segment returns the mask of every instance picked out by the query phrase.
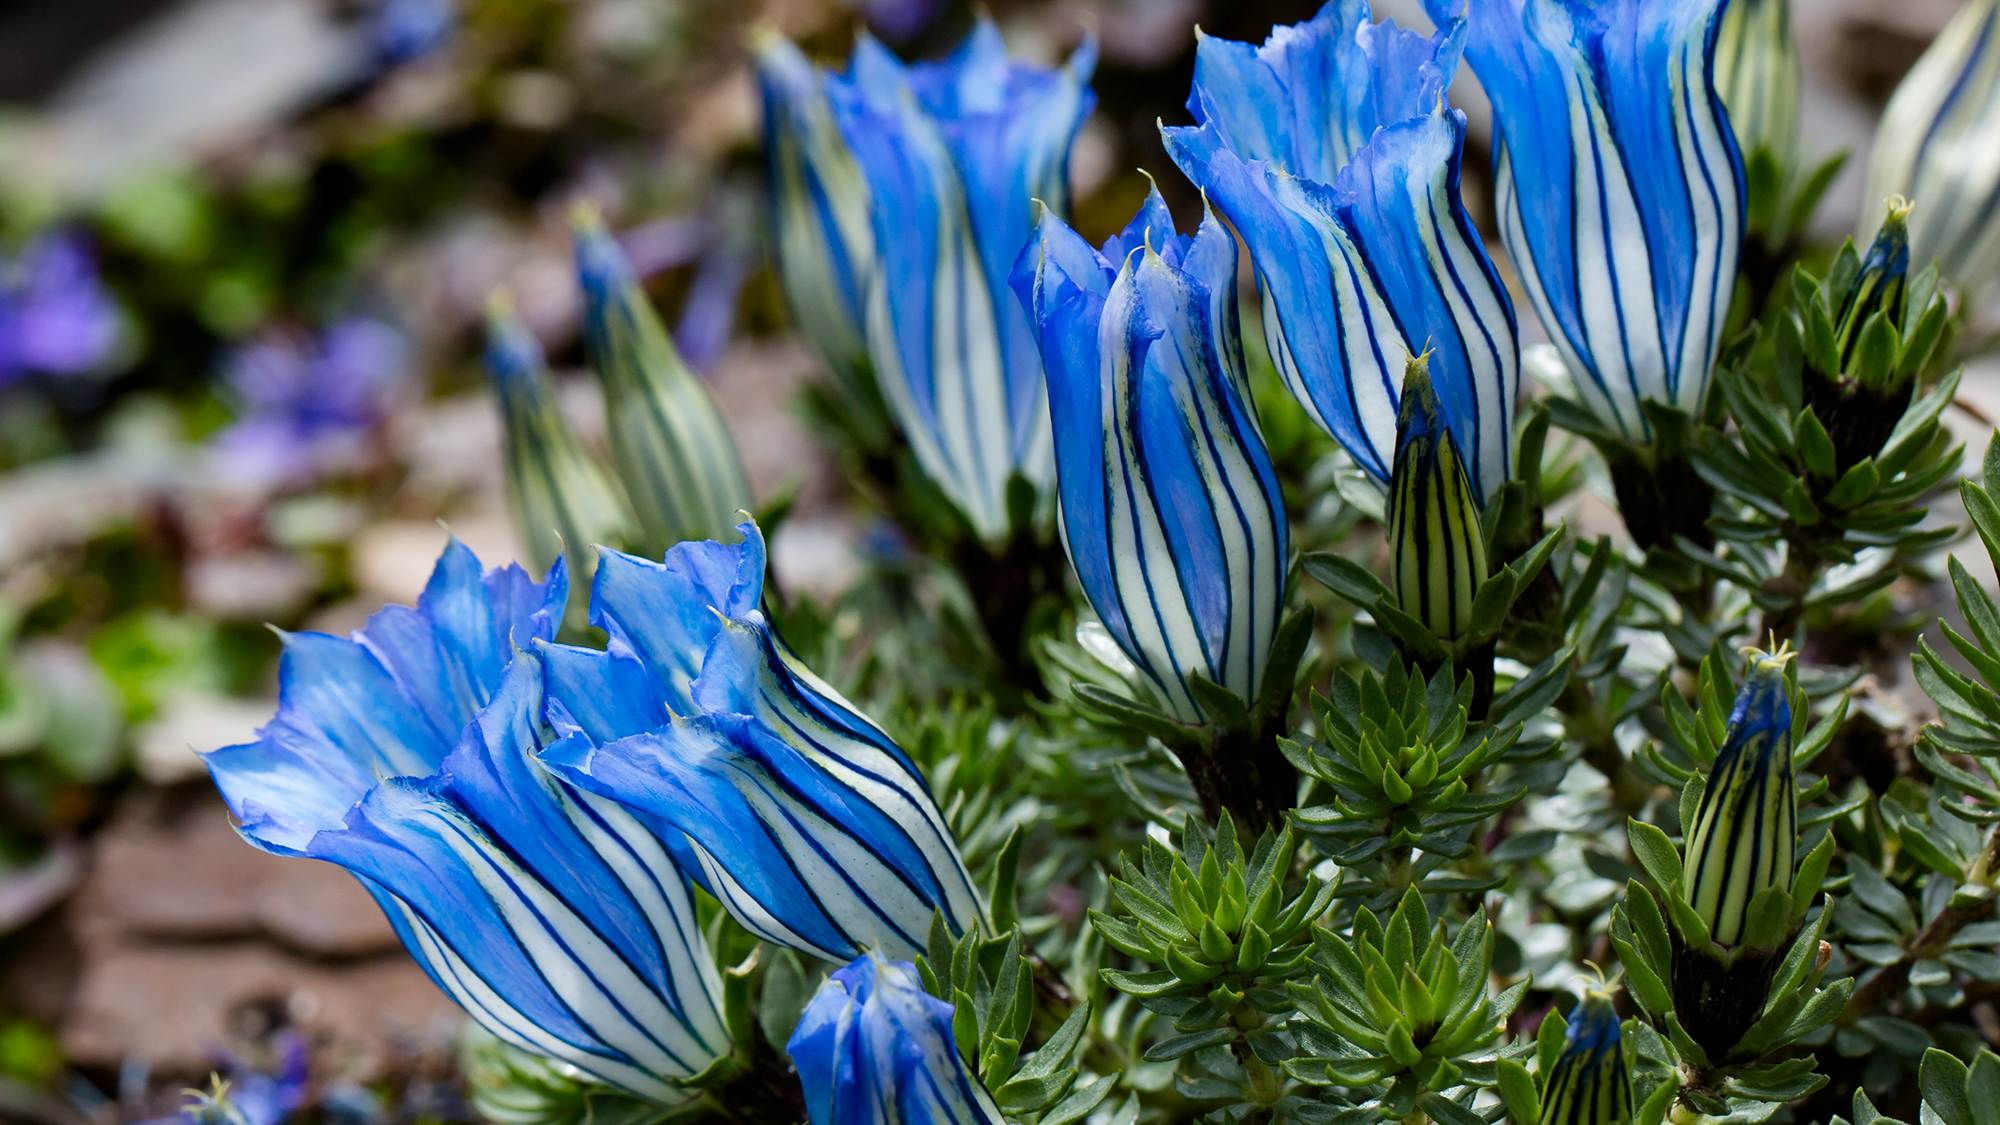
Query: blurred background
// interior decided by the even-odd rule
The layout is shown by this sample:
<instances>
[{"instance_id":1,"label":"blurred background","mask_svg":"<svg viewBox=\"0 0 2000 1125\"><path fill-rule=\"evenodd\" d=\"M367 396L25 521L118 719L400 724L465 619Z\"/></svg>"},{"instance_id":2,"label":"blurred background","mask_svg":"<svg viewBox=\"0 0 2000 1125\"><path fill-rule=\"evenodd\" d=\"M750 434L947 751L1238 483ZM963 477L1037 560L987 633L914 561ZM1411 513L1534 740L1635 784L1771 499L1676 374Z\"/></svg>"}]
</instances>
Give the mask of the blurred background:
<instances>
[{"instance_id":1,"label":"blurred background","mask_svg":"<svg viewBox=\"0 0 2000 1125\"><path fill-rule=\"evenodd\" d=\"M170 1116L181 1088L220 1070L283 1116L306 1106L320 1120L463 1120L450 1051L458 1020L351 879L329 867L275 861L238 842L194 752L244 740L274 707L278 627L346 631L384 602L412 600L449 532L493 564L520 556L504 507L500 417L478 366L480 310L503 285L561 370L581 362L566 213L580 199L600 207L634 259L689 361L712 382L762 500L793 503L773 550L780 580L802 591L839 591L865 545L838 468L816 457L794 393L817 377L815 361L790 339L764 250L756 94L743 49L749 27L767 23L834 63L864 25L910 58L946 51L973 16L954 0L24 0L0 5L0 1121L128 1121ZM1185 220L1196 202L1157 146L1155 120L1183 121L1195 26L1245 40L1313 13L1310 0L989 0L1015 52L1053 60L1089 31L1100 39L1099 108L1076 151L1077 227L1096 238L1123 224L1153 173ZM1881 100L1956 6L1951 0L1808 0L1794 6L1807 72L1805 149L1864 151ZM1862 175L1852 161L1819 218L1832 241L1858 224ZM1487 231L1484 122L1476 89L1462 92L1475 126L1467 195ZM601 426L594 382L570 376L561 390L577 427ZM1376 11L1424 27L1417 3L1384 1Z\"/></svg>"}]
</instances>

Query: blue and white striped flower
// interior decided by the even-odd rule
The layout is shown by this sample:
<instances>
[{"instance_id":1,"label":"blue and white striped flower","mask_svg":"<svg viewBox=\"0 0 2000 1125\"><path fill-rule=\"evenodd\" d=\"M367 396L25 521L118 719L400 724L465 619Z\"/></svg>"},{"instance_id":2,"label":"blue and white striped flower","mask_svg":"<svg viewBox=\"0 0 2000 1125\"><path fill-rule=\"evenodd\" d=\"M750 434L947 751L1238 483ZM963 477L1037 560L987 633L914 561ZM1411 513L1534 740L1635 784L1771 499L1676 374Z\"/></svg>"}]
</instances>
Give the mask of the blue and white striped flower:
<instances>
[{"instance_id":1,"label":"blue and white striped flower","mask_svg":"<svg viewBox=\"0 0 2000 1125\"><path fill-rule=\"evenodd\" d=\"M1540 1121L1545 1125L1630 1125L1634 1110L1629 1070L1622 1048L1622 1028L1609 994L1593 989L1575 1009L1567 1026L1566 1044L1544 1083Z\"/></svg>"},{"instance_id":2,"label":"blue and white striped flower","mask_svg":"<svg viewBox=\"0 0 2000 1125\"><path fill-rule=\"evenodd\" d=\"M486 366L501 409L505 439L508 493L517 533L538 565L550 567L566 548L588 552L597 544L624 542L632 521L619 489L561 415L539 343L513 315L502 299L496 299L488 316Z\"/></svg>"},{"instance_id":3,"label":"blue and white striped flower","mask_svg":"<svg viewBox=\"0 0 2000 1125\"><path fill-rule=\"evenodd\" d=\"M787 1045L804 1090L810 1125L1003 1125L1005 1117L958 1051L953 1032L953 1006L926 993L913 966L870 954L832 973L808 1004Z\"/></svg>"},{"instance_id":4,"label":"blue and white striped flower","mask_svg":"<svg viewBox=\"0 0 2000 1125\"><path fill-rule=\"evenodd\" d=\"M905 67L873 39L861 40L848 73L830 80L828 89L836 117L869 186L877 266L869 287L866 338L875 376L921 466L985 538L996 539L1007 532L1006 486L1014 474L1044 485L1052 472L1051 440L1041 361L1027 316L1009 291L1010 270L1033 231L1033 199L1061 210L1066 204L1069 146L1094 101L1087 85L1095 50L1087 44L1056 71L1010 63L997 29L983 20L949 61Z\"/></svg>"},{"instance_id":5,"label":"blue and white striped flower","mask_svg":"<svg viewBox=\"0 0 2000 1125\"><path fill-rule=\"evenodd\" d=\"M543 584L513 566L483 574L471 552L455 541L445 551L416 607L385 608L351 639L307 632L286 637L279 710L254 742L212 752L206 761L245 838L267 852L332 861L355 874L381 905L408 950L442 989L489 1031L510 1045L566 1063L592 1079L662 1103L683 1097L676 1081L699 1073L731 1049L720 1010L721 986L684 880L662 840L622 807L563 787L533 760L551 737L542 724L542 669L517 647L552 637L564 610L568 581L560 562Z\"/></svg>"},{"instance_id":6,"label":"blue and white striped flower","mask_svg":"<svg viewBox=\"0 0 2000 1125\"><path fill-rule=\"evenodd\" d=\"M576 262L584 300L585 336L591 362L603 386L612 458L642 531L658 549L685 539L724 534L752 498L735 443L705 384L688 368L636 280L626 254L593 214L580 214L576 231Z\"/></svg>"},{"instance_id":7,"label":"blue and white striped flower","mask_svg":"<svg viewBox=\"0 0 2000 1125\"><path fill-rule=\"evenodd\" d=\"M753 33L756 70L762 99L764 145L775 255L780 281L796 325L835 373L849 379L863 378L868 366L865 333L867 284L874 267L874 237L871 224L868 187L835 122L826 91L827 77L810 63L789 40L766 28Z\"/></svg>"},{"instance_id":8,"label":"blue and white striped flower","mask_svg":"<svg viewBox=\"0 0 2000 1125\"><path fill-rule=\"evenodd\" d=\"M1429 350L1434 383L1481 500L1491 496L1512 472L1511 433L1519 375L1518 330L1511 302L1459 197L1464 115L1445 106L1442 95L1456 65L1463 28L1454 20L1429 39L1388 23L1371 24L1367 0L1331 0L1312 21L1276 30L1262 47L1212 38L1200 39L1190 109L1198 125L1162 130L1169 155L1231 223L1247 245L1264 300L1264 331L1272 358L1299 403L1376 479L1387 482L1394 456L1401 383L1410 356Z\"/></svg>"},{"instance_id":9,"label":"blue and white striped flower","mask_svg":"<svg viewBox=\"0 0 2000 1125\"><path fill-rule=\"evenodd\" d=\"M1282 494L1249 400L1236 310L1236 242L1211 215L1192 238L1177 234L1163 200L1153 191L1128 227L1098 252L1052 214L1044 213L1038 241L1023 256L1015 283L1039 330L1054 428L1064 542L1087 597L1112 637L1178 717L1191 723L1203 717L1186 679L1195 672L1254 702L1284 602L1288 527Z\"/></svg>"},{"instance_id":10,"label":"blue and white striped flower","mask_svg":"<svg viewBox=\"0 0 2000 1125\"><path fill-rule=\"evenodd\" d=\"M1789 167L1798 146L1802 67L1791 25L1790 0L1731 0L1720 26L1715 53L1715 84L1725 105L1739 146L1746 155L1763 148L1777 161L1780 172Z\"/></svg>"},{"instance_id":11,"label":"blue and white striped flower","mask_svg":"<svg viewBox=\"0 0 2000 1125\"><path fill-rule=\"evenodd\" d=\"M1782 650L1774 654L1752 653L1748 677L1734 702L1723 746L1710 770L1686 838L1685 866L1687 902L1707 925L1711 940L1726 949L1739 943L1748 928L1752 905L1768 889L1790 890L1799 838L1793 760L1793 717L1785 671L1791 655Z\"/></svg>"},{"instance_id":12,"label":"blue and white striped flower","mask_svg":"<svg viewBox=\"0 0 2000 1125\"><path fill-rule=\"evenodd\" d=\"M1920 269L1936 260L1946 279L1973 294L1983 293L2000 274L2000 0L1968 0L1902 81L1885 109L1870 159L1867 198L1873 205L1892 195L1905 196L1915 204L1910 219L1913 258Z\"/></svg>"},{"instance_id":13,"label":"blue and white striped flower","mask_svg":"<svg viewBox=\"0 0 2000 1125\"><path fill-rule=\"evenodd\" d=\"M590 615L611 637L606 651L551 646L547 650L551 724L572 737L544 752L543 762L568 782L628 806L666 834L679 833L704 884L747 929L771 941L832 961L845 961L870 948L910 957L924 950L933 914L939 910L954 933L981 926L985 911L922 774L889 736L792 657L772 633L760 610L765 545L754 524L744 523L742 544L682 543L657 564L614 552L602 553Z\"/></svg>"},{"instance_id":14,"label":"blue and white striped flower","mask_svg":"<svg viewBox=\"0 0 2000 1125\"><path fill-rule=\"evenodd\" d=\"M1503 241L1585 404L1609 430L1638 445L1650 444L1654 436L1642 402L1695 412L1704 400L1736 281L1745 217L1744 171L1734 135L1711 74L1721 0L1425 0L1435 18L1469 16L1466 54L1491 100L1497 130L1496 185Z\"/></svg>"}]
</instances>

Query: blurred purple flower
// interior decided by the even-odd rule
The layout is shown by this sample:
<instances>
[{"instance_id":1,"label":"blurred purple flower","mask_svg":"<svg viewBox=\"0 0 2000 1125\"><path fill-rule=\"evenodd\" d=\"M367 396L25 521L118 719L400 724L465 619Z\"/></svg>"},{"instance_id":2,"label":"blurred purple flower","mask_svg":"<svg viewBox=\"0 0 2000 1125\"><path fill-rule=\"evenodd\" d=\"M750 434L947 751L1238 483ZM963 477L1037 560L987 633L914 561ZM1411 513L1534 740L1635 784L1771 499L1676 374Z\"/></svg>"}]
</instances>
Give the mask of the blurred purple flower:
<instances>
[{"instance_id":1,"label":"blurred purple flower","mask_svg":"<svg viewBox=\"0 0 2000 1125\"><path fill-rule=\"evenodd\" d=\"M102 285L87 243L78 235L58 232L33 240L12 260L0 255L0 386L27 374L74 374L97 368L107 359L119 340L118 308Z\"/></svg>"},{"instance_id":2,"label":"blurred purple flower","mask_svg":"<svg viewBox=\"0 0 2000 1125\"><path fill-rule=\"evenodd\" d=\"M225 1082L218 1077L207 1090L187 1090L187 1100L178 1113L170 1117L153 1119L139 1125L281 1125L306 1106L311 1058L305 1038L296 1031L284 1031L272 1043L275 1054L274 1068L268 1072L255 1069L234 1055L225 1055L223 1070L228 1074Z\"/></svg>"},{"instance_id":3,"label":"blurred purple flower","mask_svg":"<svg viewBox=\"0 0 2000 1125\"><path fill-rule=\"evenodd\" d=\"M940 5L934 0L850 0L850 5L860 13L871 31L890 42L905 43L927 27L940 10Z\"/></svg>"},{"instance_id":4,"label":"blurred purple flower","mask_svg":"<svg viewBox=\"0 0 2000 1125\"><path fill-rule=\"evenodd\" d=\"M647 222L620 233L616 239L630 260L636 277L645 278L693 264L695 269L673 333L678 350L690 367L705 375L722 356L734 327L738 300L757 256L757 247L741 234L753 228L741 202L729 196L708 214L671 216Z\"/></svg>"},{"instance_id":5,"label":"blurred purple flower","mask_svg":"<svg viewBox=\"0 0 2000 1125\"><path fill-rule=\"evenodd\" d=\"M373 11L372 30L377 57L385 64L391 66L413 61L435 52L448 42L456 28L457 16L453 0L379 0Z\"/></svg>"},{"instance_id":6,"label":"blurred purple flower","mask_svg":"<svg viewBox=\"0 0 2000 1125\"><path fill-rule=\"evenodd\" d=\"M693 277L675 329L676 342L686 362L699 372L708 373L725 350L734 325L738 299L749 274L753 256L726 237L709 247Z\"/></svg>"},{"instance_id":7,"label":"blurred purple flower","mask_svg":"<svg viewBox=\"0 0 2000 1125\"><path fill-rule=\"evenodd\" d=\"M385 323L363 316L338 321L314 338L292 331L274 330L239 348L226 363L225 379L241 407L240 419L217 437L216 450L231 470L268 485L305 483L353 455L386 414L408 374L408 349L402 334Z\"/></svg>"}]
</instances>

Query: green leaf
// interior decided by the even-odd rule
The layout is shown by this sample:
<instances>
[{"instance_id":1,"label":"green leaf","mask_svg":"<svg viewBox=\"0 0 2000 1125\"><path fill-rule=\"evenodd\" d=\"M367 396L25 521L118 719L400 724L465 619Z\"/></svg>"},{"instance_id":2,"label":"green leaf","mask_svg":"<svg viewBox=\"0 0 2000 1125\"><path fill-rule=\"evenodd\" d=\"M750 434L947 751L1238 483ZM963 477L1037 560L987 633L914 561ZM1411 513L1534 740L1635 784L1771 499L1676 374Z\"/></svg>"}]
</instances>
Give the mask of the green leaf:
<instances>
[{"instance_id":1,"label":"green leaf","mask_svg":"<svg viewBox=\"0 0 2000 1125\"><path fill-rule=\"evenodd\" d=\"M1541 1113L1541 1100L1535 1081L1524 1066L1515 1060L1503 1058L1496 1063L1496 1072L1498 1091L1507 1110L1510 1121L1516 1125L1539 1125Z\"/></svg>"},{"instance_id":2,"label":"green leaf","mask_svg":"<svg viewBox=\"0 0 2000 1125\"><path fill-rule=\"evenodd\" d=\"M1371 609L1391 595L1385 583L1363 564L1331 552L1312 552L1302 555L1301 565L1305 573L1339 596L1364 609Z\"/></svg>"},{"instance_id":3,"label":"green leaf","mask_svg":"<svg viewBox=\"0 0 2000 1125\"><path fill-rule=\"evenodd\" d=\"M1833 443L1824 426L1810 408L1800 412L1794 423L1795 440L1799 455L1808 472L1825 479L1831 479L1837 471L1837 455Z\"/></svg>"},{"instance_id":4,"label":"green leaf","mask_svg":"<svg viewBox=\"0 0 2000 1125\"><path fill-rule=\"evenodd\" d=\"M1919 1069L1919 1086L1926 1109L1939 1117L1945 1125L1977 1125L1967 1090L1969 1070L1962 1061L1943 1050L1933 1047L1924 1052Z\"/></svg>"},{"instance_id":5,"label":"green leaf","mask_svg":"<svg viewBox=\"0 0 2000 1125\"><path fill-rule=\"evenodd\" d=\"M1666 833L1653 825L1628 817L1628 839L1635 857L1652 878L1663 894L1671 898L1679 895L1683 879L1682 860Z\"/></svg>"},{"instance_id":6,"label":"green leaf","mask_svg":"<svg viewBox=\"0 0 2000 1125\"><path fill-rule=\"evenodd\" d=\"M1237 1033L1233 1027L1218 1027L1194 1033L1172 1036L1148 1047L1143 1056L1146 1061L1155 1062L1171 1061L1208 1048L1229 1043Z\"/></svg>"},{"instance_id":7,"label":"green leaf","mask_svg":"<svg viewBox=\"0 0 2000 1125\"><path fill-rule=\"evenodd\" d=\"M1118 1075L1102 1075L1077 1084L1070 1093L1041 1117L1038 1125L1070 1125L1083 1120L1105 1100L1115 1088Z\"/></svg>"}]
</instances>

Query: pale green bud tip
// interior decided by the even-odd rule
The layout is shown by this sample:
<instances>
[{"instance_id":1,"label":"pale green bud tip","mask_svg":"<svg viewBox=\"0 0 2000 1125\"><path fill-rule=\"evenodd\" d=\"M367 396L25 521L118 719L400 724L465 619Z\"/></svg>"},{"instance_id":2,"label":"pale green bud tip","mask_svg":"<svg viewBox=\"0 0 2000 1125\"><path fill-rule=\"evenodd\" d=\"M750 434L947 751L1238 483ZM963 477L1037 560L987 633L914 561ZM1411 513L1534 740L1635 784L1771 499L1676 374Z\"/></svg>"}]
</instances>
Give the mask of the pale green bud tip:
<instances>
[{"instance_id":1,"label":"pale green bud tip","mask_svg":"<svg viewBox=\"0 0 2000 1125\"><path fill-rule=\"evenodd\" d=\"M1407 361L1400 397L1398 422L1399 445L1405 433L1428 434L1435 432L1441 423L1442 408L1428 373L1428 366L1431 349L1427 347L1422 353L1411 355Z\"/></svg>"}]
</instances>

